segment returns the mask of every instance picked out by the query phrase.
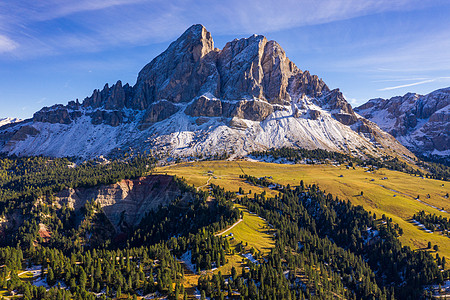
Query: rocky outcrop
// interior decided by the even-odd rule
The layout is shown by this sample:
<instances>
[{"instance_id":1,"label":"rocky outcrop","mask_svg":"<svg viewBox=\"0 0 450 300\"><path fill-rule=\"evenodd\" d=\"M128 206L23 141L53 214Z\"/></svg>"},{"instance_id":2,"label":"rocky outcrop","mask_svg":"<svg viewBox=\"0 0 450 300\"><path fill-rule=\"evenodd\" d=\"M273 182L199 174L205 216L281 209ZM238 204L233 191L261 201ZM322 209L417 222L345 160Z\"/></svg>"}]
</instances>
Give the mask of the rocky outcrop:
<instances>
[{"instance_id":1,"label":"rocky outcrop","mask_svg":"<svg viewBox=\"0 0 450 300\"><path fill-rule=\"evenodd\" d=\"M39 133L39 131L33 127L28 125L24 125L26 126L21 126L19 130L13 134L11 138L10 137L10 142L13 142L22 141L26 139L30 136L32 137L38 135Z\"/></svg>"},{"instance_id":2,"label":"rocky outcrop","mask_svg":"<svg viewBox=\"0 0 450 300\"><path fill-rule=\"evenodd\" d=\"M262 121L266 119L269 115L273 113L273 106L265 102L261 101L240 101L232 113L232 117L235 117L255 121Z\"/></svg>"},{"instance_id":3,"label":"rocky outcrop","mask_svg":"<svg viewBox=\"0 0 450 300\"><path fill-rule=\"evenodd\" d=\"M234 117L230 120L229 125L232 129L233 128L240 130L244 130L248 128L247 124L241 119L237 118L238 117Z\"/></svg>"},{"instance_id":4,"label":"rocky outcrop","mask_svg":"<svg viewBox=\"0 0 450 300\"><path fill-rule=\"evenodd\" d=\"M203 96L195 100L193 103L186 107L185 112L188 115L195 117L203 116L208 117L219 117L223 115L222 101L218 99L209 99Z\"/></svg>"},{"instance_id":5,"label":"rocky outcrop","mask_svg":"<svg viewBox=\"0 0 450 300\"><path fill-rule=\"evenodd\" d=\"M123 123L124 117L124 113L121 111L107 111L100 109L96 109L91 115L91 121L93 125L105 124L114 127L118 126Z\"/></svg>"},{"instance_id":6,"label":"rocky outcrop","mask_svg":"<svg viewBox=\"0 0 450 300\"><path fill-rule=\"evenodd\" d=\"M262 121L274 112L274 107L268 103L263 101L245 101L247 100L231 103L227 101L222 101L218 99L209 99L203 96L202 96L186 107L185 114L195 117L205 116L203 117L235 117L255 121Z\"/></svg>"},{"instance_id":7,"label":"rocky outcrop","mask_svg":"<svg viewBox=\"0 0 450 300\"><path fill-rule=\"evenodd\" d=\"M138 225L140 221L145 215L149 211L168 204L180 196L187 202L190 198L190 194L183 194L174 180L172 176L162 175L154 175L132 180L123 180L115 184L97 187L70 189L64 190L55 195L55 199L60 206L64 205L76 210L81 209L87 201L95 201L99 203L108 219L113 225L117 231L126 228Z\"/></svg>"},{"instance_id":8,"label":"rocky outcrop","mask_svg":"<svg viewBox=\"0 0 450 300\"><path fill-rule=\"evenodd\" d=\"M358 118L353 110L351 106L345 99L342 93L337 89L328 92L318 101L320 106L329 110L332 114L334 118L340 122L345 125L351 125L357 122Z\"/></svg>"},{"instance_id":9,"label":"rocky outcrop","mask_svg":"<svg viewBox=\"0 0 450 300\"><path fill-rule=\"evenodd\" d=\"M64 124L70 124L74 120L81 116L81 111L70 111L66 106L60 105L55 105L51 107L45 107L33 115L33 122L45 122L53 124L57 123Z\"/></svg>"},{"instance_id":10,"label":"rocky outcrop","mask_svg":"<svg viewBox=\"0 0 450 300\"><path fill-rule=\"evenodd\" d=\"M344 108L343 114L352 109L339 92L330 91L324 82L315 75L300 70L287 57L281 46L274 41L268 41L264 36L254 35L248 38L236 39L226 44L222 50L216 49L210 33L201 25L194 25L187 30L160 55L155 58L140 71L135 85L131 87L127 84L123 86L120 80L110 87L107 83L102 90L94 90L93 94L85 99L81 106L85 108L94 109L94 113L90 113L93 119L92 124L108 124L115 126L129 120L117 112L125 108L147 111L141 123L148 124L163 120L175 112L175 108L168 103L185 103L197 98L184 112L191 116L219 117L248 116L250 120L262 120L267 111L273 110L266 105L241 101L256 99L273 104L288 105L293 97L298 99L305 96L317 98L327 94L326 101L333 110L335 107ZM74 105L80 107L78 103L67 107L63 106L41 111L34 116L36 121L53 123L70 124L76 116L70 116L69 111L75 111ZM158 101L166 101L168 109L163 109ZM256 112L256 116L251 115L252 109ZM205 93L213 97L202 97Z\"/></svg>"},{"instance_id":11,"label":"rocky outcrop","mask_svg":"<svg viewBox=\"0 0 450 300\"><path fill-rule=\"evenodd\" d=\"M279 44L273 41L269 41L263 36L254 35L246 39L235 40L226 44L224 48L219 54L217 63L220 75L220 97L226 99L258 98L266 100L271 103L284 103L290 101L290 96L287 90L289 81L292 76L301 72L286 56L284 51Z\"/></svg>"},{"instance_id":12,"label":"rocky outcrop","mask_svg":"<svg viewBox=\"0 0 450 300\"><path fill-rule=\"evenodd\" d=\"M133 89L127 84L123 87L120 80L115 84L110 87L107 83L101 91L96 89L91 96L84 99L83 103L83 107L88 108L96 108L103 107L108 110L116 110L132 106L131 100L133 95Z\"/></svg>"},{"instance_id":13,"label":"rocky outcrop","mask_svg":"<svg viewBox=\"0 0 450 300\"><path fill-rule=\"evenodd\" d=\"M408 93L403 96L399 96L388 99L372 99L355 109L362 116L376 123L384 130L390 133L411 150L421 155L438 155L449 158L450 154L450 88L438 90L424 96L412 93Z\"/></svg>"},{"instance_id":14,"label":"rocky outcrop","mask_svg":"<svg viewBox=\"0 0 450 300\"><path fill-rule=\"evenodd\" d=\"M146 111L146 112L141 122L142 124L142 128L145 128L149 126L153 123L159 122L168 118L177 112L178 112L179 108L172 103L167 101L161 101L151 105Z\"/></svg>"},{"instance_id":15,"label":"rocky outcrop","mask_svg":"<svg viewBox=\"0 0 450 300\"><path fill-rule=\"evenodd\" d=\"M318 120L321 114L320 115L320 111L316 110L310 110L309 113L310 118L313 120ZM299 117L298 115L297 117Z\"/></svg>"},{"instance_id":16,"label":"rocky outcrop","mask_svg":"<svg viewBox=\"0 0 450 300\"><path fill-rule=\"evenodd\" d=\"M324 94L329 92L330 90L326 84L316 75L312 75L307 71L301 72L300 70L297 76L290 77L288 89L290 94L295 95L298 99L306 95L307 96L315 98L319 98Z\"/></svg>"},{"instance_id":17,"label":"rocky outcrop","mask_svg":"<svg viewBox=\"0 0 450 300\"><path fill-rule=\"evenodd\" d=\"M351 125L357 122L358 119L356 115L354 114L339 113L335 113L331 115L338 121L345 125Z\"/></svg>"}]
</instances>

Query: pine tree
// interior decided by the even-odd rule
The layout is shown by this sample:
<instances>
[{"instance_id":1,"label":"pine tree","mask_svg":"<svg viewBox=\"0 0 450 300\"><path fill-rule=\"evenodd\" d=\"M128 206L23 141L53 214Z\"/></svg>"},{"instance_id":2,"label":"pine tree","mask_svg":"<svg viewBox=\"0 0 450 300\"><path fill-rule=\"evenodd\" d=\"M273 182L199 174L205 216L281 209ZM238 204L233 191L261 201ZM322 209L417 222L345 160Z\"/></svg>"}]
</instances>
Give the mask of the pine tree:
<instances>
[{"instance_id":1,"label":"pine tree","mask_svg":"<svg viewBox=\"0 0 450 300\"><path fill-rule=\"evenodd\" d=\"M49 267L48 269L47 278L47 282L49 286L53 286L55 283L54 279L55 281L54 274L52 268Z\"/></svg>"}]
</instances>

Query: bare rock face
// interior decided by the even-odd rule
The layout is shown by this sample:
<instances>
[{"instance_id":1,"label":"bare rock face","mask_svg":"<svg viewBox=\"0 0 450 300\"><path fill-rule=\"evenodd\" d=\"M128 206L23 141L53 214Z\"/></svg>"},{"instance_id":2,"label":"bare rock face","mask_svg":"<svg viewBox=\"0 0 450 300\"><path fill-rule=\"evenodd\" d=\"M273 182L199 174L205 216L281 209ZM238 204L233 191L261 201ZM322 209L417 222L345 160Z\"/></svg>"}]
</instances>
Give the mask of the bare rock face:
<instances>
[{"instance_id":1,"label":"bare rock face","mask_svg":"<svg viewBox=\"0 0 450 300\"><path fill-rule=\"evenodd\" d=\"M222 105L222 101L218 99L209 99L203 96L195 100L193 103L186 107L185 112L188 115L195 117L203 116L208 117L219 117L223 115Z\"/></svg>"},{"instance_id":2,"label":"bare rock face","mask_svg":"<svg viewBox=\"0 0 450 300\"><path fill-rule=\"evenodd\" d=\"M318 98L327 93L331 91L326 84L316 75L312 75L307 71L302 72L300 71L297 75L290 78L289 83L288 89L290 93L299 97L306 95L311 97Z\"/></svg>"},{"instance_id":3,"label":"bare rock face","mask_svg":"<svg viewBox=\"0 0 450 300\"><path fill-rule=\"evenodd\" d=\"M320 102L321 107L325 108L331 111L334 118L340 122L345 125L351 125L357 122L358 119L353 110L351 106L345 99L342 93L337 89L335 89L323 96Z\"/></svg>"},{"instance_id":4,"label":"bare rock face","mask_svg":"<svg viewBox=\"0 0 450 300\"><path fill-rule=\"evenodd\" d=\"M94 200L100 204L105 214L118 233L125 228L138 225L147 212L155 209L160 205L165 206L182 194L172 176L160 175L154 175L132 180L123 180L115 184L98 187L70 189L59 192L55 197L59 205L65 205L76 210L80 209L88 201ZM183 197L190 197L187 193Z\"/></svg>"},{"instance_id":5,"label":"bare rock face","mask_svg":"<svg viewBox=\"0 0 450 300\"><path fill-rule=\"evenodd\" d=\"M438 90L424 96L411 93L389 99L373 99L355 109L362 116L376 123L384 130L390 133L410 149L415 152L422 155L439 155L448 159L450 150L450 88Z\"/></svg>"},{"instance_id":6,"label":"bare rock face","mask_svg":"<svg viewBox=\"0 0 450 300\"><path fill-rule=\"evenodd\" d=\"M318 120L320 116L320 111L316 110L310 110L309 113L310 118L313 120ZM297 117L299 117L298 115Z\"/></svg>"},{"instance_id":7,"label":"bare rock face","mask_svg":"<svg viewBox=\"0 0 450 300\"><path fill-rule=\"evenodd\" d=\"M189 101L200 93L210 91L215 95L219 88L218 84L219 76L216 67L214 63L216 54L214 50L214 44L210 33L201 25L194 25L187 30L182 36L170 45L168 49L143 68L140 72L134 89L135 93L133 108L141 109L145 109L152 103L158 100L163 99L176 103Z\"/></svg>"},{"instance_id":8,"label":"bare rock face","mask_svg":"<svg viewBox=\"0 0 450 300\"><path fill-rule=\"evenodd\" d=\"M338 113L334 113L336 114L333 114L333 117L340 122L345 125L351 125L357 122L358 120L358 119L355 114Z\"/></svg>"},{"instance_id":9,"label":"bare rock face","mask_svg":"<svg viewBox=\"0 0 450 300\"><path fill-rule=\"evenodd\" d=\"M195 121L195 123L199 126L200 126L209 122L211 120L207 117L198 117Z\"/></svg>"},{"instance_id":10,"label":"bare rock face","mask_svg":"<svg viewBox=\"0 0 450 300\"><path fill-rule=\"evenodd\" d=\"M339 110L340 113L350 114L354 114L354 112L351 106L345 99L343 95L339 90L340 89L335 89L328 93L322 100L322 106L327 108L331 110Z\"/></svg>"},{"instance_id":11,"label":"bare rock face","mask_svg":"<svg viewBox=\"0 0 450 300\"><path fill-rule=\"evenodd\" d=\"M264 99L271 103L282 103L290 101L290 96L287 91L289 78L296 74L301 73L298 69L286 56L284 51L279 44L273 41L267 41L266 37L254 35L247 39L243 39L235 40L226 44L223 50L219 54L217 63L221 77L221 92L220 97L226 99L256 98L260 99Z\"/></svg>"},{"instance_id":12,"label":"bare rock face","mask_svg":"<svg viewBox=\"0 0 450 300\"><path fill-rule=\"evenodd\" d=\"M65 106L61 105L56 105L49 108L45 107L33 115L33 121L38 122L46 122L54 124L56 123L65 124L70 124L72 121L68 110Z\"/></svg>"},{"instance_id":13,"label":"bare rock face","mask_svg":"<svg viewBox=\"0 0 450 300\"><path fill-rule=\"evenodd\" d=\"M231 127L240 130L244 130L248 128L247 124L241 119L237 118L238 117L234 117L230 120L229 125Z\"/></svg>"},{"instance_id":14,"label":"bare rock face","mask_svg":"<svg viewBox=\"0 0 450 300\"><path fill-rule=\"evenodd\" d=\"M269 115L273 113L273 106L265 102L261 101L240 101L235 109L232 113L233 117L255 121L262 121L266 119Z\"/></svg>"},{"instance_id":15,"label":"bare rock face","mask_svg":"<svg viewBox=\"0 0 450 300\"><path fill-rule=\"evenodd\" d=\"M184 110L186 114L195 117L203 116L208 117L239 117L260 121L272 113L273 109L259 102L245 102L256 99L272 104L289 105L290 101L304 96L317 97L327 96L323 100L332 109L340 109L339 113L352 114L352 110L339 91L330 91L324 82L315 75L300 70L287 57L281 46L274 41L268 41L264 36L254 35L248 38L236 39L226 44L222 50L216 49L210 33L201 25L193 25L187 30L161 54L154 59L140 71L135 86L131 87L127 84L123 86L120 80L110 87L107 83L102 90L96 90L80 104L73 102L67 106L60 106L56 109L39 111L35 116L35 121L66 124L70 124L77 115L72 116L68 111L76 111L81 107L95 110L91 115L93 124L106 124L114 126L130 120L118 111L125 109L146 110L144 118L140 123L149 124L161 121L169 117L177 111L171 103L183 103L197 99ZM349 118L339 117L339 119L350 125ZM166 101L164 108L159 101ZM211 96L203 97L204 93Z\"/></svg>"},{"instance_id":16,"label":"bare rock face","mask_svg":"<svg viewBox=\"0 0 450 300\"><path fill-rule=\"evenodd\" d=\"M124 117L124 115L122 111L106 111L101 109L97 109L91 116L91 121L93 125L105 124L114 127L118 126L123 123Z\"/></svg>"},{"instance_id":17,"label":"bare rock face","mask_svg":"<svg viewBox=\"0 0 450 300\"><path fill-rule=\"evenodd\" d=\"M154 104L153 104L147 109L143 119L141 121L143 128L148 127L151 123L155 123L166 119L177 112L178 112L179 108L172 103L167 101L161 101Z\"/></svg>"}]
</instances>

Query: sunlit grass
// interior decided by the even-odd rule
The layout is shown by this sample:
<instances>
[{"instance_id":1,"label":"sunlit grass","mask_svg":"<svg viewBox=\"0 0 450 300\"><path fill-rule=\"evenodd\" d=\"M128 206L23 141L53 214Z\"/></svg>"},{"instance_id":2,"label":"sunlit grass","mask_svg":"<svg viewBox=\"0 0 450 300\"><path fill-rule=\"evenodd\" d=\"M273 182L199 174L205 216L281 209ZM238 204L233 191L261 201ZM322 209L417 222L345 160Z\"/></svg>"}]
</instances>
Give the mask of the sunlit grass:
<instances>
[{"instance_id":1,"label":"sunlit grass","mask_svg":"<svg viewBox=\"0 0 450 300\"><path fill-rule=\"evenodd\" d=\"M441 212L430 205L450 211L450 200L444 197L450 190L450 183L438 180L426 179L400 172L383 169L368 173L365 168L348 169L344 166L339 167L328 165L294 165L241 161L207 161L203 162L184 163L158 168L157 171L186 178L187 183L199 186L204 185L209 178L208 171L213 171L213 177L210 182L219 185L227 190L238 191L241 186L246 193L250 190L259 193L264 190L270 195L275 195L274 191L266 188L256 187L245 182L239 175L244 174L251 175L256 177L271 176L273 182L283 184L298 185L301 179L306 184L318 184L320 188L342 199L349 200L355 205L362 205L365 209L374 213L380 218L384 214L389 217L403 229L404 233L399 239L402 243L416 249L424 248L430 242L439 246L439 254L450 259L450 238L437 233L428 233L411 223L410 220L414 214L421 210L450 218L450 213ZM417 196L428 205L415 200ZM243 235L250 239L250 235Z\"/></svg>"}]
</instances>

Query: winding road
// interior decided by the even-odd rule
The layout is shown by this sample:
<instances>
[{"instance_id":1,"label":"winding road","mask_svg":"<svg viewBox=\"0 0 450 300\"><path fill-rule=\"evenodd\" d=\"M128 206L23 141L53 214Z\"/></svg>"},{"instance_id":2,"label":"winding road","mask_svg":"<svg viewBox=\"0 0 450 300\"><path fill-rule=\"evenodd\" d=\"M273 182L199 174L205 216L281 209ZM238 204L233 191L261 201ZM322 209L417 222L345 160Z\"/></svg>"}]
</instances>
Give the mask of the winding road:
<instances>
[{"instance_id":1,"label":"winding road","mask_svg":"<svg viewBox=\"0 0 450 300\"><path fill-rule=\"evenodd\" d=\"M230 227L223 231L216 234L214 235L217 236L221 235L227 232L233 228L237 225L242 221L243 221L243 218L241 218Z\"/></svg>"}]
</instances>

